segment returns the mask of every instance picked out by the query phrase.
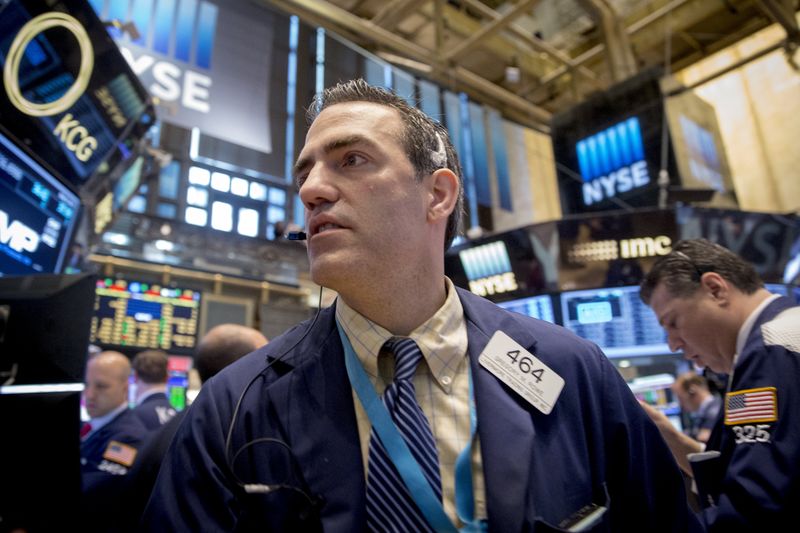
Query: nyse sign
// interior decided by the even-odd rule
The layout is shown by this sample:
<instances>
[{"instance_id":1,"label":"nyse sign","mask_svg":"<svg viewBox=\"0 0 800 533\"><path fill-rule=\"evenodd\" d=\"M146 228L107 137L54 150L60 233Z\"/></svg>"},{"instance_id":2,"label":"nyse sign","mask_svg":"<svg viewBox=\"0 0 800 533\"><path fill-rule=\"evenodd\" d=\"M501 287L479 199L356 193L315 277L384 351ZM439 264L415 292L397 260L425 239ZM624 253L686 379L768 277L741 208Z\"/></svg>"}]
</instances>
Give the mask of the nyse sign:
<instances>
[{"instance_id":1,"label":"nyse sign","mask_svg":"<svg viewBox=\"0 0 800 533\"><path fill-rule=\"evenodd\" d=\"M518 285L513 272L507 272L505 273L469 281L469 285L470 291L477 295L484 296L497 294L514 291L518 289Z\"/></svg>"},{"instance_id":2,"label":"nyse sign","mask_svg":"<svg viewBox=\"0 0 800 533\"><path fill-rule=\"evenodd\" d=\"M211 77L189 69L182 69L169 61L157 60L154 56L143 53L136 58L130 49L120 46L120 51L130 65L134 72L145 84L152 76L152 81L147 87L152 94L164 102L179 102L185 108L208 114L211 110L210 100L213 81Z\"/></svg>"},{"instance_id":3,"label":"nyse sign","mask_svg":"<svg viewBox=\"0 0 800 533\"><path fill-rule=\"evenodd\" d=\"M647 185L651 182L645 157L643 141L638 118L632 117L577 142L576 149L581 176L584 182L582 188L584 205L588 206Z\"/></svg>"}]
</instances>

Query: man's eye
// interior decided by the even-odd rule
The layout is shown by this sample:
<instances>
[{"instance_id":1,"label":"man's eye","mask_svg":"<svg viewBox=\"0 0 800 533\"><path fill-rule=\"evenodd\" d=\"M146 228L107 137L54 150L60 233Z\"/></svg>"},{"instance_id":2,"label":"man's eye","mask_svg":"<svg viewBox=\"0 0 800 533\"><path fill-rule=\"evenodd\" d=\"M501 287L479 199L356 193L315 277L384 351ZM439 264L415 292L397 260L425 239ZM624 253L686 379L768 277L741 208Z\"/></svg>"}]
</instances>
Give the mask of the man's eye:
<instances>
[{"instance_id":1,"label":"man's eye","mask_svg":"<svg viewBox=\"0 0 800 533\"><path fill-rule=\"evenodd\" d=\"M344 157L343 164L346 166L355 166L361 164L367 159L358 154L348 154Z\"/></svg>"}]
</instances>

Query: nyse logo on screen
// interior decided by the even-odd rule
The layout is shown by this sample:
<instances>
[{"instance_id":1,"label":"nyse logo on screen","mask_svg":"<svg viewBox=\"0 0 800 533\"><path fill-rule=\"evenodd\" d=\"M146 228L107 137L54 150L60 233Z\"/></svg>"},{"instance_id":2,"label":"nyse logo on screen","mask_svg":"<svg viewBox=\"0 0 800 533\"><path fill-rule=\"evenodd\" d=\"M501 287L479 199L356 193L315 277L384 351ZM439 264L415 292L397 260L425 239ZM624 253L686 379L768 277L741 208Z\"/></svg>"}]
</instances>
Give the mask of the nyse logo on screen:
<instances>
[{"instance_id":1,"label":"nyse logo on screen","mask_svg":"<svg viewBox=\"0 0 800 533\"><path fill-rule=\"evenodd\" d=\"M579 167L584 182L582 187L584 204L588 206L615 196L649 184L650 178L644 155L643 142L638 118L633 117L580 141L576 145Z\"/></svg>"},{"instance_id":2,"label":"nyse logo on screen","mask_svg":"<svg viewBox=\"0 0 800 533\"><path fill-rule=\"evenodd\" d=\"M167 103L179 102L182 107L205 114L210 112L212 77L206 74L210 72L217 24L218 7L209 1L185 0L131 0L127 1L93 0L92 5L102 19L133 22L138 32L136 39L116 28L108 30L118 44L122 54L153 96Z\"/></svg>"},{"instance_id":3,"label":"nyse logo on screen","mask_svg":"<svg viewBox=\"0 0 800 533\"><path fill-rule=\"evenodd\" d=\"M505 244L501 241L496 241L491 243L464 250L458 253L468 279L470 291L476 294L483 296L514 291L518 289L518 285L510 264L510 259Z\"/></svg>"}]
</instances>

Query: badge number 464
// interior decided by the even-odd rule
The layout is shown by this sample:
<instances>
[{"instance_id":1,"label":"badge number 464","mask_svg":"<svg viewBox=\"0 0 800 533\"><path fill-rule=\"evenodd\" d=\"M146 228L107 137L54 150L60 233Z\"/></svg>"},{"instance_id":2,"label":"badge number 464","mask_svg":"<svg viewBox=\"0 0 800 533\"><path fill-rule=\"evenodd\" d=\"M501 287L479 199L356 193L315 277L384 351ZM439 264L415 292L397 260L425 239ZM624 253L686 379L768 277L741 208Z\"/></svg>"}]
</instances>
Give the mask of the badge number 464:
<instances>
[{"instance_id":1,"label":"badge number 464","mask_svg":"<svg viewBox=\"0 0 800 533\"><path fill-rule=\"evenodd\" d=\"M536 357L502 331L496 331L479 357L480 364L507 385L527 400L535 407L545 414L550 413L564 385L564 380L556 373Z\"/></svg>"}]
</instances>

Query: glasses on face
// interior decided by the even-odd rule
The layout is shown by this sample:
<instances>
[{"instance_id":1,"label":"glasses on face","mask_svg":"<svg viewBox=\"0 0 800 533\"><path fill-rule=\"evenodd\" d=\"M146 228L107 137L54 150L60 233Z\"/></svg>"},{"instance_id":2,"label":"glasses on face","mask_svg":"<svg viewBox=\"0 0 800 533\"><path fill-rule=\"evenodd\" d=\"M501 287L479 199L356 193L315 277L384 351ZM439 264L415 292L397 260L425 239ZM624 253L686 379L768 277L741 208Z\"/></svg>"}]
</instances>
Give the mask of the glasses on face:
<instances>
[{"instance_id":1,"label":"glasses on face","mask_svg":"<svg viewBox=\"0 0 800 533\"><path fill-rule=\"evenodd\" d=\"M696 278L693 274L693 280L699 282L701 279L703 274L707 272L700 269L694 261L686 254L680 251L673 250L672 254L673 253L677 256L689 263L694 270L694 274L696 274Z\"/></svg>"}]
</instances>

